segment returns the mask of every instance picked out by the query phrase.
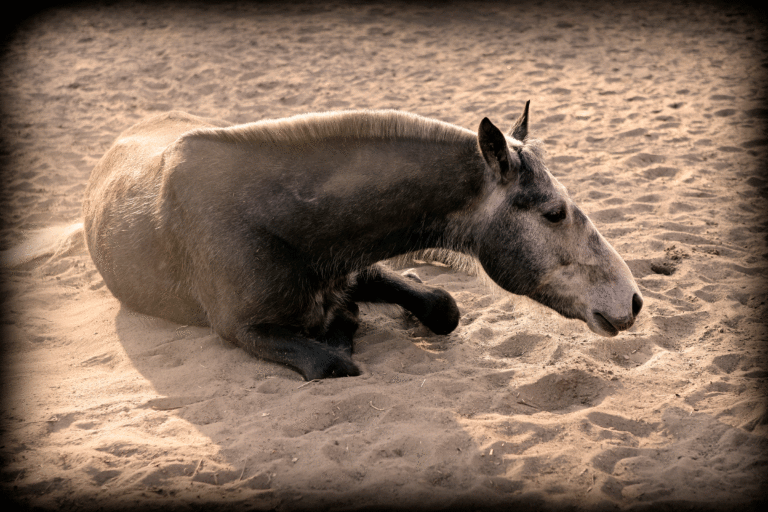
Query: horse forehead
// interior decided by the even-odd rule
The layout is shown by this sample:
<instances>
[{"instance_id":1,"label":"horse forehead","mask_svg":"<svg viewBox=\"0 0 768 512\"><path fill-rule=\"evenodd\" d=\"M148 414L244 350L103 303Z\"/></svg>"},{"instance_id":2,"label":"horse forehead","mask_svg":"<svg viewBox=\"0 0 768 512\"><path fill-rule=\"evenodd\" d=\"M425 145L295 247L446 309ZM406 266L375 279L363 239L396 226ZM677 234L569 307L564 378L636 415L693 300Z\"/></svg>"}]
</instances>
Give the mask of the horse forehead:
<instances>
[{"instance_id":1,"label":"horse forehead","mask_svg":"<svg viewBox=\"0 0 768 512\"><path fill-rule=\"evenodd\" d=\"M524 151L526 164L528 165L530 171L534 173L534 183L542 192L546 191L550 195L556 195L564 197L569 197L567 189L551 172L540 158L536 154L531 151Z\"/></svg>"},{"instance_id":2,"label":"horse forehead","mask_svg":"<svg viewBox=\"0 0 768 512\"><path fill-rule=\"evenodd\" d=\"M534 181L516 192L513 201L518 207L529 208L560 200L571 202L566 188L545 168L534 169L535 175Z\"/></svg>"},{"instance_id":3,"label":"horse forehead","mask_svg":"<svg viewBox=\"0 0 768 512\"><path fill-rule=\"evenodd\" d=\"M505 134L508 145L510 149L516 151L524 158L531 169L538 177L534 180L542 190L550 189L550 184L553 193L562 197L569 197L569 194L565 186L560 183L551 173L542 160L538 152L531 148L524 142Z\"/></svg>"},{"instance_id":4,"label":"horse forehead","mask_svg":"<svg viewBox=\"0 0 768 512\"><path fill-rule=\"evenodd\" d=\"M547 168L546 170L546 174L549 178L555 190L558 194L562 196L569 197L568 189L561 183L557 179Z\"/></svg>"}]
</instances>

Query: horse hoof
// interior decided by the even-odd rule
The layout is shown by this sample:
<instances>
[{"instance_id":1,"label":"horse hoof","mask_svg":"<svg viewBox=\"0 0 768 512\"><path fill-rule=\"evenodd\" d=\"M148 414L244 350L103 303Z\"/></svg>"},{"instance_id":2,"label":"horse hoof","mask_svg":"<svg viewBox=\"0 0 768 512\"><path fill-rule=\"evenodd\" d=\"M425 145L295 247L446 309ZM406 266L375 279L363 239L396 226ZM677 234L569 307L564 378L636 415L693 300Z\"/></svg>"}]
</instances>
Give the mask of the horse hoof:
<instances>
[{"instance_id":1,"label":"horse hoof","mask_svg":"<svg viewBox=\"0 0 768 512\"><path fill-rule=\"evenodd\" d=\"M456 303L452 296L447 292L441 289L435 289L432 291L433 297L433 301L427 314L419 318L421 322L431 330L434 334L443 335L452 332L458 325L460 317L460 312Z\"/></svg>"},{"instance_id":2,"label":"horse hoof","mask_svg":"<svg viewBox=\"0 0 768 512\"><path fill-rule=\"evenodd\" d=\"M323 360L318 360L315 367L304 372L304 376L307 381L318 379L346 377L359 376L361 372L357 366L350 357L339 352L331 355Z\"/></svg>"}]
</instances>

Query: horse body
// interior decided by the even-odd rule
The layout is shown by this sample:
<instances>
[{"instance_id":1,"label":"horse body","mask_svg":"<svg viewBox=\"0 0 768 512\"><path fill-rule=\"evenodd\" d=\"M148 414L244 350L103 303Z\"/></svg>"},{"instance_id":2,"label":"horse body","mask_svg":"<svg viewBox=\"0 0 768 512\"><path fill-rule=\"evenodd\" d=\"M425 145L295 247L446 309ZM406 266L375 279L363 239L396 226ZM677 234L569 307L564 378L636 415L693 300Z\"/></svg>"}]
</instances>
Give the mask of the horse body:
<instances>
[{"instance_id":1,"label":"horse body","mask_svg":"<svg viewBox=\"0 0 768 512\"><path fill-rule=\"evenodd\" d=\"M308 115L236 126L175 112L150 119L124 132L93 171L84 204L86 238L92 257L112 293L133 310L187 324L211 325L217 333L257 356L294 366L306 379L360 374L351 357L353 336L358 324L356 302L391 302L405 307L436 333L448 333L458 325L458 307L447 292L392 273L376 262L409 252L432 248L458 250L478 259L490 277L508 291L528 295L567 316L584 319L593 330L610 336L631 325L643 302L625 263L599 234L546 169L535 146L523 142L527 136L527 107L510 136L505 136L485 118L477 134L449 124L395 111L357 111Z\"/></svg>"}]
</instances>

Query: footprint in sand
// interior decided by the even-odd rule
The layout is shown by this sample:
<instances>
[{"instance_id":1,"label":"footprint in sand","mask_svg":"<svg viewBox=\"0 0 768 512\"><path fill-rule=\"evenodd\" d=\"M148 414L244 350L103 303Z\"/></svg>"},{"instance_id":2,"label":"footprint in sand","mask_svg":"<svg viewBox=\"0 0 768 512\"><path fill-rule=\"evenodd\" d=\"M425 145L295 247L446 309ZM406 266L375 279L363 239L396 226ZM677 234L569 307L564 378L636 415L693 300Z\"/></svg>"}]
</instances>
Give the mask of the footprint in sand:
<instances>
[{"instance_id":1,"label":"footprint in sand","mask_svg":"<svg viewBox=\"0 0 768 512\"><path fill-rule=\"evenodd\" d=\"M631 420L618 415L610 414L598 411L593 411L586 416L592 424L602 428L620 432L627 432L636 437L648 437L650 434L658 429L658 424L650 424L641 420L639 421Z\"/></svg>"},{"instance_id":2,"label":"footprint in sand","mask_svg":"<svg viewBox=\"0 0 768 512\"><path fill-rule=\"evenodd\" d=\"M119 363L121 358L114 353L104 353L97 355L93 356L87 359L80 364L83 366L105 366L108 368L113 368Z\"/></svg>"},{"instance_id":3,"label":"footprint in sand","mask_svg":"<svg viewBox=\"0 0 768 512\"><path fill-rule=\"evenodd\" d=\"M93 483L97 486L102 486L109 481L122 475L122 471L118 470L107 470L101 469L97 467L92 466L88 466L82 470L91 477Z\"/></svg>"},{"instance_id":4,"label":"footprint in sand","mask_svg":"<svg viewBox=\"0 0 768 512\"><path fill-rule=\"evenodd\" d=\"M489 350L489 354L498 358L519 358L527 355L532 352L538 353L540 346L551 341L551 335L545 335L525 333L519 333L510 337Z\"/></svg>"},{"instance_id":5,"label":"footprint in sand","mask_svg":"<svg viewBox=\"0 0 768 512\"><path fill-rule=\"evenodd\" d=\"M596 376L582 370L570 370L565 372L548 374L534 383L521 386L517 389L520 397L532 406L545 411L560 411L575 405L580 406L588 405L592 406L596 405L607 391L609 387L603 380Z\"/></svg>"}]
</instances>

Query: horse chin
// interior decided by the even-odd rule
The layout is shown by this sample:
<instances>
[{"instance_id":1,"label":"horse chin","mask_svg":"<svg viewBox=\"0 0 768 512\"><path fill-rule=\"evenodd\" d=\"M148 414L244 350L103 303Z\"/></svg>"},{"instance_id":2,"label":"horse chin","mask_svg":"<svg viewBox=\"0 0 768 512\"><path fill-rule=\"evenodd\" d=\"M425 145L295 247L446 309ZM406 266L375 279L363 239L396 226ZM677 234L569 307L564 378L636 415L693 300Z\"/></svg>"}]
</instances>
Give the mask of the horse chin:
<instances>
[{"instance_id":1,"label":"horse chin","mask_svg":"<svg viewBox=\"0 0 768 512\"><path fill-rule=\"evenodd\" d=\"M592 312L586 321L588 328L597 334L606 337L615 337L619 332L604 316L596 312Z\"/></svg>"}]
</instances>

